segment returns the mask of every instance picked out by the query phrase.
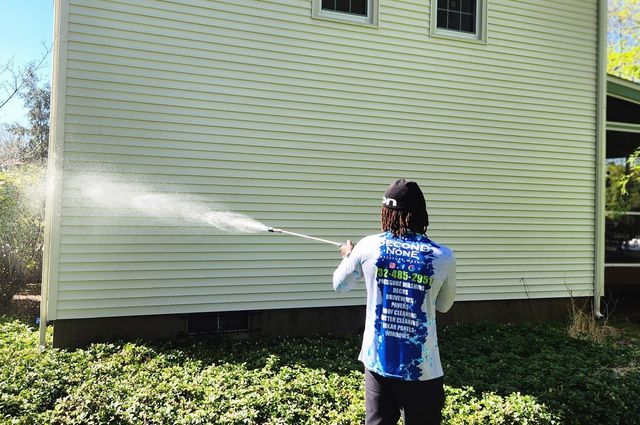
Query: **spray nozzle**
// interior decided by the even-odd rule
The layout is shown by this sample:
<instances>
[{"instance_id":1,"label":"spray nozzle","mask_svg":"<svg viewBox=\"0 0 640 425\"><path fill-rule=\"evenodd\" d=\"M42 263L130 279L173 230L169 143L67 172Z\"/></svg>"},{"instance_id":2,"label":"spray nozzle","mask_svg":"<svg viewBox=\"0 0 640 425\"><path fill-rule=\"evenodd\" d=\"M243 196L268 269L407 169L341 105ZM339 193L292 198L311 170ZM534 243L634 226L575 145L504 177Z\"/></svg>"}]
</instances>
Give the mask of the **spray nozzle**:
<instances>
[{"instance_id":1,"label":"spray nozzle","mask_svg":"<svg viewBox=\"0 0 640 425\"><path fill-rule=\"evenodd\" d=\"M278 228L270 227L266 230L269 232L278 233L283 233L283 230Z\"/></svg>"}]
</instances>

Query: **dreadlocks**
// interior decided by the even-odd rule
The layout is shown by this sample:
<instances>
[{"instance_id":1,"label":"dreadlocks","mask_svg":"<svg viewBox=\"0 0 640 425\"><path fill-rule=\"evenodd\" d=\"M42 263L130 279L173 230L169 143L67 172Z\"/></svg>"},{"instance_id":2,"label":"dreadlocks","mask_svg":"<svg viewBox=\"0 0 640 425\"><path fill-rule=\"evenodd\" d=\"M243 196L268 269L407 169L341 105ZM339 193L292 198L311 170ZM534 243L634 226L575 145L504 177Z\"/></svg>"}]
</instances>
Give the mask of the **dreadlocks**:
<instances>
[{"instance_id":1,"label":"dreadlocks","mask_svg":"<svg viewBox=\"0 0 640 425\"><path fill-rule=\"evenodd\" d=\"M382 207L381 212L381 227L383 231L388 231L392 232L394 236L398 237L406 235L410 231L421 234L425 234L427 227L427 218L425 213L415 212L404 210L393 209Z\"/></svg>"}]
</instances>

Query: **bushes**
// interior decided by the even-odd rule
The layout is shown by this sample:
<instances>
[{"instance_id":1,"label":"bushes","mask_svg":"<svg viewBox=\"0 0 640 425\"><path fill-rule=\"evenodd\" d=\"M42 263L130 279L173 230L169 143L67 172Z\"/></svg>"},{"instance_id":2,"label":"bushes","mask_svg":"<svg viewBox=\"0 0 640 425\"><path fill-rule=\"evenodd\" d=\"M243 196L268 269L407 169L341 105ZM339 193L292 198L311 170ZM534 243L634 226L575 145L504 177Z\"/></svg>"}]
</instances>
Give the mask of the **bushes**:
<instances>
[{"instance_id":1,"label":"bushes","mask_svg":"<svg viewBox=\"0 0 640 425\"><path fill-rule=\"evenodd\" d=\"M504 395L520 391L532 396L562 417L562 424L590 424L613 423L627 424L640 423L640 411L635 400L640 400L640 340L617 345L615 338L602 344L568 337L565 324L532 324L514 325L483 324L448 327L439 332L443 361L449 384L455 386L471 385L478 391L489 391ZM621 369L626 373L615 373Z\"/></svg>"},{"instance_id":2,"label":"bushes","mask_svg":"<svg viewBox=\"0 0 640 425\"><path fill-rule=\"evenodd\" d=\"M471 387L457 388L446 387L447 403L443 411L443 422L450 425L501 424L558 424L560 420L558 416L549 412L547 407L538 403L534 397L520 394L519 392L513 393L504 398L492 393L484 393L480 398Z\"/></svg>"},{"instance_id":3,"label":"bushes","mask_svg":"<svg viewBox=\"0 0 640 425\"><path fill-rule=\"evenodd\" d=\"M179 348L153 348L136 344L97 344L88 349L69 352L53 349L38 353L35 332L16 322L7 322L0 326L0 420L18 419L25 423L84 424L88 423L231 424L247 423L251 424L274 423L290 424L317 423L359 423L363 416L362 373L356 370L345 373L330 372L297 364L284 365L276 353L260 361L255 356L250 363L224 361L231 355L227 348L207 350L200 344L200 355L194 356ZM207 361L214 356L218 361ZM298 352L305 347L298 345Z\"/></svg>"},{"instance_id":4,"label":"bushes","mask_svg":"<svg viewBox=\"0 0 640 425\"><path fill-rule=\"evenodd\" d=\"M361 365L356 361L360 338L333 338L327 337L253 340L203 340L154 346L138 344L95 344L85 350L69 351L50 349L42 353L37 350L37 333L19 322L0 319L0 422L72 424L98 423L201 424L303 424L307 423L358 424L364 419L363 380ZM441 333L443 361L445 367L447 402L443 412L446 424L467 424L640 423L640 413L634 407L640 394L640 348L636 339L623 346L594 344L566 337L562 325L468 325L443 328Z\"/></svg>"},{"instance_id":5,"label":"bushes","mask_svg":"<svg viewBox=\"0 0 640 425\"><path fill-rule=\"evenodd\" d=\"M40 280L41 271L43 236L44 200L44 187L45 173L43 168L35 165L24 165L24 166L0 172L0 305L7 306L15 294L22 289L28 283Z\"/></svg>"}]
</instances>

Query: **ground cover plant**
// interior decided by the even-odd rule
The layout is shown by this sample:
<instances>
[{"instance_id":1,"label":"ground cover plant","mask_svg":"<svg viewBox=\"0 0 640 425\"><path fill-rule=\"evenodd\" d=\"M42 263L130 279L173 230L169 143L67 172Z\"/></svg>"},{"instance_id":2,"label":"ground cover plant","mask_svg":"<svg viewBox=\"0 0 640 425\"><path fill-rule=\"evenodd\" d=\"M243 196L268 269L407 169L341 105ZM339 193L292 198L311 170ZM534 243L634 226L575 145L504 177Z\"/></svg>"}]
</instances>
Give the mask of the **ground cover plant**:
<instances>
[{"instance_id":1,"label":"ground cover plant","mask_svg":"<svg viewBox=\"0 0 640 425\"><path fill-rule=\"evenodd\" d=\"M358 337L346 338L317 337L239 340L221 339L191 340L160 345L126 343L93 345L87 349L72 351L49 349L41 353L37 348L37 331L14 319L2 318L0 322L0 423L42 424L128 423L197 424L296 424L313 423L360 424L364 417L362 369L356 359L360 341ZM640 413L634 405L640 397L640 341L634 337L619 338L614 342L597 344L568 337L563 324L490 325L492 324L447 326L440 331L441 351L447 379L447 401L444 412L446 424L551 424L640 423Z\"/></svg>"}]
</instances>

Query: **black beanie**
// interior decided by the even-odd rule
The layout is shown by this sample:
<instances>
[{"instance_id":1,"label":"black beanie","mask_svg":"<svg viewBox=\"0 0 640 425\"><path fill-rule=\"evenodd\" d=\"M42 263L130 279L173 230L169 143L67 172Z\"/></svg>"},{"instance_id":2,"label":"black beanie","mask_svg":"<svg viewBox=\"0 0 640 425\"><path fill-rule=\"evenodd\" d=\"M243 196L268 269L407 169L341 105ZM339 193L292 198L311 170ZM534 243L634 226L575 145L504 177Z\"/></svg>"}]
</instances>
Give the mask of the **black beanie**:
<instances>
[{"instance_id":1,"label":"black beanie","mask_svg":"<svg viewBox=\"0 0 640 425\"><path fill-rule=\"evenodd\" d=\"M396 210L406 210L419 215L424 214L428 226L428 216L425 199L423 193L417 183L413 181L408 181L404 179L398 179L387 188L384 194L383 201L383 207Z\"/></svg>"}]
</instances>

